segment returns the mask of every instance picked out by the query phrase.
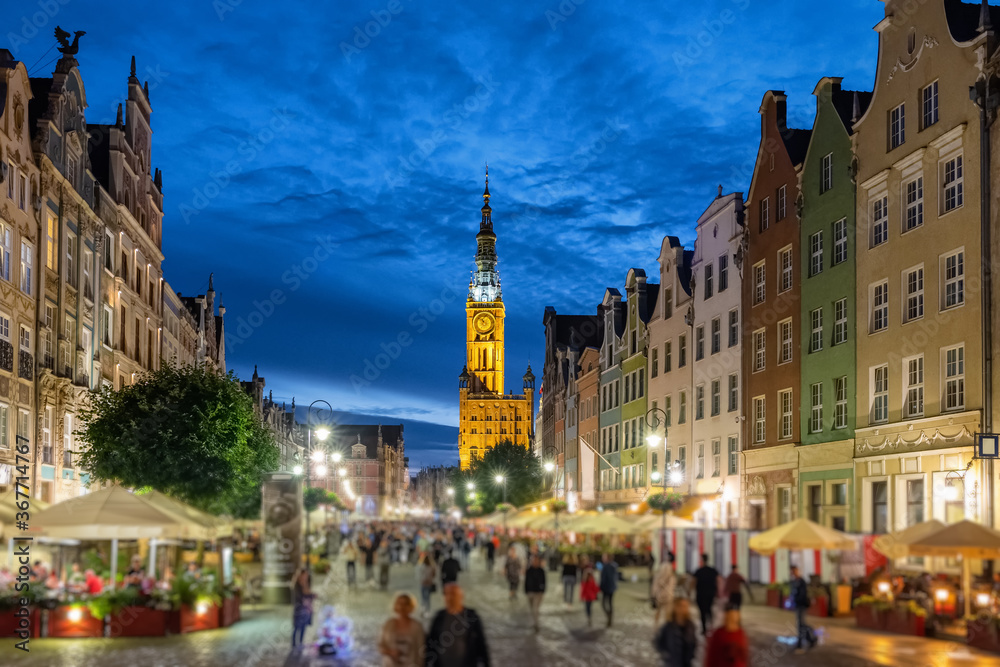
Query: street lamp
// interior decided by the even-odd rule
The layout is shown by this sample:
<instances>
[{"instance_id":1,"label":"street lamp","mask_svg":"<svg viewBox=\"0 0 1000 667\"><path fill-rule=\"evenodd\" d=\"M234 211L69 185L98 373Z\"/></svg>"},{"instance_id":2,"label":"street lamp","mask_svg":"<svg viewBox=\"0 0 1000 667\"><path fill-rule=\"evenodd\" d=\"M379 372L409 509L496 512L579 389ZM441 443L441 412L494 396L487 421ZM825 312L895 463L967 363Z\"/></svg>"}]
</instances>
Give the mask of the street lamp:
<instances>
[{"instance_id":1,"label":"street lamp","mask_svg":"<svg viewBox=\"0 0 1000 667\"><path fill-rule=\"evenodd\" d=\"M544 464L544 469L545 471L550 473L554 471L555 467L555 464L551 461L549 461Z\"/></svg>"},{"instance_id":2,"label":"street lamp","mask_svg":"<svg viewBox=\"0 0 1000 667\"><path fill-rule=\"evenodd\" d=\"M314 407L318 404L324 404L329 411L332 419L333 411L332 407L326 400L318 399L309 404L307 415L307 455L305 459L306 491L311 487L311 462L322 464L325 460L327 453L322 449L313 450L312 440L314 435L319 443L323 443L331 433L329 428L324 422L316 423L314 416ZM310 552L310 512L306 508L306 572L311 571ZM326 476L326 465L319 465L316 472L320 476ZM301 466L296 466L297 474L302 474Z\"/></svg>"},{"instance_id":3,"label":"street lamp","mask_svg":"<svg viewBox=\"0 0 1000 667\"><path fill-rule=\"evenodd\" d=\"M474 491L475 487L475 485L473 482L469 482L466 486L467 490L472 491Z\"/></svg>"},{"instance_id":4,"label":"street lamp","mask_svg":"<svg viewBox=\"0 0 1000 667\"><path fill-rule=\"evenodd\" d=\"M667 472L670 468L671 481L675 481L675 474L680 472L667 464L667 418L666 411L655 406L646 413L645 420L651 432L646 438L649 449L657 449L662 439L664 451L663 459L664 469L663 475L657 471L651 472L650 479L654 483L662 479L663 496L665 501L667 486ZM666 510L662 509L660 544L661 564L665 562L666 538ZM661 437L656 431L663 425L663 436Z\"/></svg>"},{"instance_id":5,"label":"street lamp","mask_svg":"<svg viewBox=\"0 0 1000 667\"><path fill-rule=\"evenodd\" d=\"M499 474L495 476L495 483L502 485L503 491L503 502L505 505L507 501L506 490L506 479L503 475ZM504 533L506 539L507 531L507 512L505 507L504 516Z\"/></svg>"}]
</instances>

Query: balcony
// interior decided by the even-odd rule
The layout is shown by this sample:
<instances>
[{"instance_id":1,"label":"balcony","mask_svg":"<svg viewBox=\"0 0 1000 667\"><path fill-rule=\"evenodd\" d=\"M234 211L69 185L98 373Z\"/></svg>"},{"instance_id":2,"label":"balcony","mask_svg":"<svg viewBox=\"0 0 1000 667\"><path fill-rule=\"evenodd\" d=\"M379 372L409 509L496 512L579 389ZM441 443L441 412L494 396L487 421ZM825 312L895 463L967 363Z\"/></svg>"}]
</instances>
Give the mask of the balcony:
<instances>
[{"instance_id":1,"label":"balcony","mask_svg":"<svg viewBox=\"0 0 1000 667\"><path fill-rule=\"evenodd\" d=\"M34 369L33 356L28 352L24 350L19 350L18 363L18 377L28 380L32 380L34 377Z\"/></svg>"},{"instance_id":2,"label":"balcony","mask_svg":"<svg viewBox=\"0 0 1000 667\"><path fill-rule=\"evenodd\" d=\"M14 349L12 343L6 340L0 340L0 370L4 370L9 372L13 372Z\"/></svg>"}]
</instances>

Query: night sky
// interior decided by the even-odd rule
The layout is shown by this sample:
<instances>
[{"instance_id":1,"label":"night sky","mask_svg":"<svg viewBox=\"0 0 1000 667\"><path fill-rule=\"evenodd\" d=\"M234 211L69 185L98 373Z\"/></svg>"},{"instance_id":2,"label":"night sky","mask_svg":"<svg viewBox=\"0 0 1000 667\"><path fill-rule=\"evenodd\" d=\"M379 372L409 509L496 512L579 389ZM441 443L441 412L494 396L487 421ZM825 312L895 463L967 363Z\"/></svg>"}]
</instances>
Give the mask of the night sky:
<instances>
[{"instance_id":1,"label":"night sky","mask_svg":"<svg viewBox=\"0 0 1000 667\"><path fill-rule=\"evenodd\" d=\"M53 29L87 30L78 55L93 123L111 123L126 88L130 56L135 54L139 79L148 79L153 113L153 164L163 170L165 277L183 294L204 293L210 271L227 309L227 362L244 379L257 364L276 400L328 400L346 421L405 423L411 467L457 461L457 378L464 361L464 301L475 250L485 161L488 165L507 322L507 388L517 389L529 358L538 376L543 360L542 310L548 304L565 313L594 313L606 286L621 286L629 266L657 275L656 256L665 233L693 244L694 222L722 186L727 191L747 190L759 138L758 107L766 89L783 89L789 94L789 125L809 127L815 110L811 92L821 76L843 76L845 88L871 89L877 56L875 25L884 15L877 0L835 2L723 0L694 3L511 0L503 3L383 0L305 4L238 0L204 0L134 5L107 1L47 0L2 4L0 41L37 76L50 76L56 55Z\"/></svg>"}]
</instances>

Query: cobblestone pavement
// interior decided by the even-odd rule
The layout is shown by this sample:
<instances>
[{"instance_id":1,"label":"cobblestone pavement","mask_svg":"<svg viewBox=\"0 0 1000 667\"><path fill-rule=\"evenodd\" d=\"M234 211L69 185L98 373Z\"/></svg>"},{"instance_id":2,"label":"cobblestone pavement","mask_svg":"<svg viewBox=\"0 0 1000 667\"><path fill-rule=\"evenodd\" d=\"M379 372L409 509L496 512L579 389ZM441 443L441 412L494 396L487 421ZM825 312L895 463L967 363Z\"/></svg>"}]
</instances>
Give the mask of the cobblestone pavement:
<instances>
[{"instance_id":1,"label":"cobblestone pavement","mask_svg":"<svg viewBox=\"0 0 1000 667\"><path fill-rule=\"evenodd\" d=\"M289 608L244 609L244 620L230 628L177 637L147 639L33 640L28 656L13 650L13 640L0 640L0 663L36 667L271 667L380 666L373 643L387 615L393 590L417 591L413 567L394 567L388 593L364 587L347 591L341 566L316 586L322 604L335 603L339 613L353 619L356 648L349 660L322 662L312 656L289 652L290 616ZM491 579L478 559L473 558L472 571L461 576L468 606L476 609L484 619L494 666L623 667L660 665L652 649L653 619L645 594L647 582L625 583L616 596L615 625L605 629L603 614L595 607L594 627L588 628L579 602L569 611L562 604L562 587L555 573L549 573L549 589L542 608L542 629L534 635L524 596L511 604L498 574ZM749 605L744 612L744 624L751 636L754 667L777 665L841 666L905 665L911 667L1000 666L1000 658L969 649L959 643L857 631L850 620L831 619L823 623L827 642L806 655L794 655L789 642L794 631L792 614L775 609ZM435 594L434 609L441 607L440 594ZM307 634L307 641L315 637L315 624Z\"/></svg>"}]
</instances>

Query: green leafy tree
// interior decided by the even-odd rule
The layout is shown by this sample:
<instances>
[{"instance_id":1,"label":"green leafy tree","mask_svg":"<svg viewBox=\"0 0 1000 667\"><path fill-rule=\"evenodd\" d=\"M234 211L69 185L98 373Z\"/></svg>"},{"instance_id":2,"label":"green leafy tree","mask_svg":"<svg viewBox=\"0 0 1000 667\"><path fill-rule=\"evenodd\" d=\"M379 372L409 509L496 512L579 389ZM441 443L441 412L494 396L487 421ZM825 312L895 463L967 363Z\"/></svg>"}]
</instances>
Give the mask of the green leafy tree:
<instances>
[{"instance_id":1,"label":"green leafy tree","mask_svg":"<svg viewBox=\"0 0 1000 667\"><path fill-rule=\"evenodd\" d=\"M325 505L331 508L339 509L343 507L343 503L339 497L335 492L328 491L320 487L310 487L303 490L303 504L306 511L312 512L321 506Z\"/></svg>"},{"instance_id":2,"label":"green leafy tree","mask_svg":"<svg viewBox=\"0 0 1000 667\"><path fill-rule=\"evenodd\" d=\"M467 509L471 505L479 506L484 513L493 512L497 504L502 503L505 485L497 483L496 477L501 474L505 481L507 502L519 507L540 500L543 488L543 470L541 460L528 449L508 441L503 441L472 462L469 470L464 472L457 470L452 473L451 479L455 492L456 505ZM467 486L470 481L476 486L474 500Z\"/></svg>"},{"instance_id":3,"label":"green leafy tree","mask_svg":"<svg viewBox=\"0 0 1000 667\"><path fill-rule=\"evenodd\" d=\"M279 451L271 433L255 413L252 402L233 374L223 375L203 366L177 367L166 365L158 370L144 374L133 384L116 391L106 388L92 397L90 406L81 412L82 429L76 433L85 445L79 464L94 480L116 482L129 487L149 487L178 498L208 512L244 518L259 516L263 474L278 469Z\"/></svg>"}]
</instances>

